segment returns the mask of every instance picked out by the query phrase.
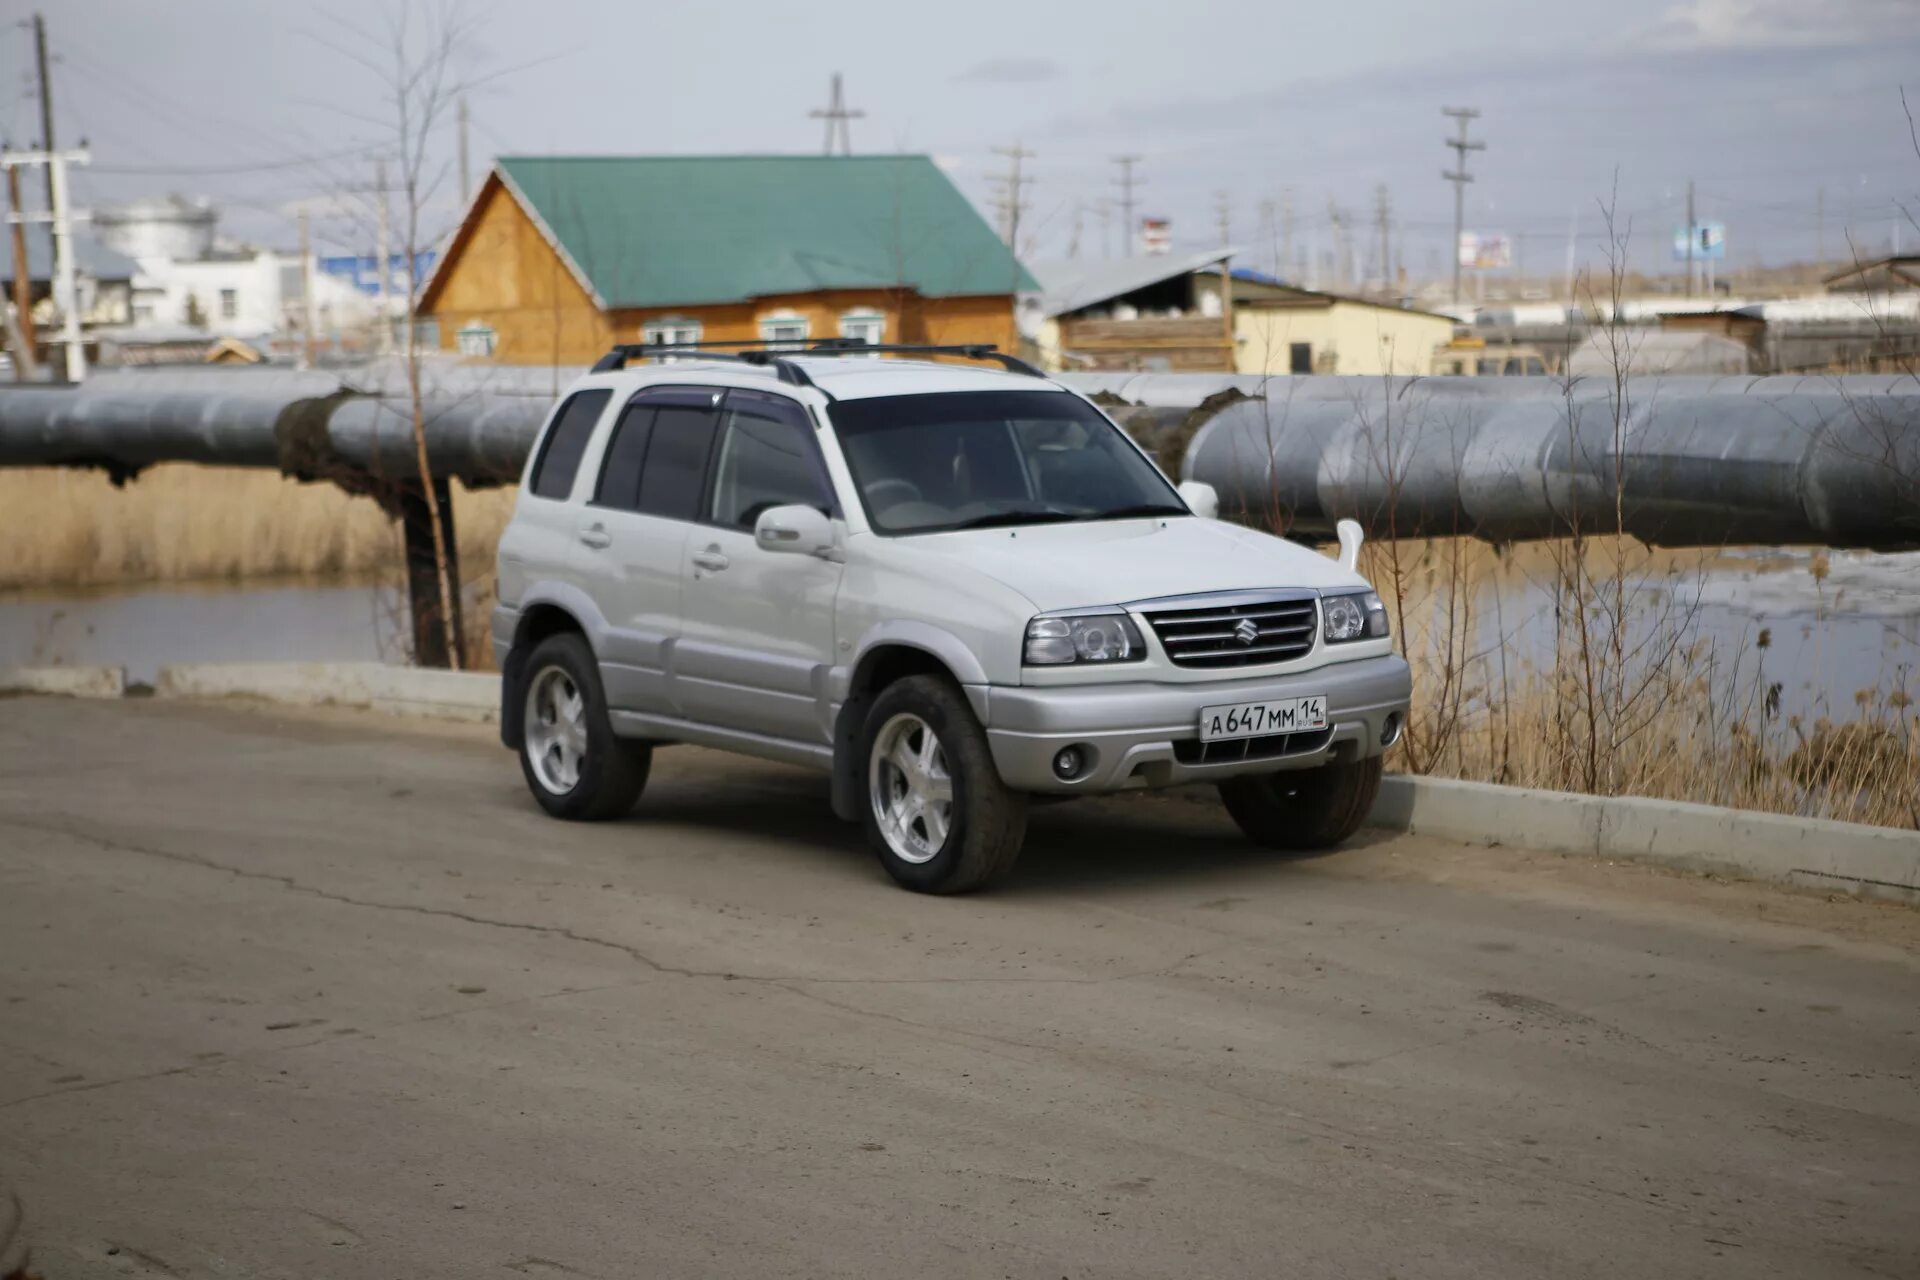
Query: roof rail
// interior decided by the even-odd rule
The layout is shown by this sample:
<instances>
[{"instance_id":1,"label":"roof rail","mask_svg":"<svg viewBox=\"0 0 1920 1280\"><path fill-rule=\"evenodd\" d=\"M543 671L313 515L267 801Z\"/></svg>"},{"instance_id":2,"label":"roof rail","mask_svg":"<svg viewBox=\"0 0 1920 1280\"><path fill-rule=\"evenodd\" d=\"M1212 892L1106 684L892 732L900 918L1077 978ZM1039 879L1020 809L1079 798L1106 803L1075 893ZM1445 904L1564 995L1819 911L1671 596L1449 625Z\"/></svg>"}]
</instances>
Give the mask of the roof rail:
<instances>
[{"instance_id":1,"label":"roof rail","mask_svg":"<svg viewBox=\"0 0 1920 1280\"><path fill-rule=\"evenodd\" d=\"M873 344L857 338L831 337L808 341L803 348L791 340L748 340L675 344L619 344L593 366L595 373L623 369L629 359L665 356L730 360L775 368L781 380L804 386L814 385L803 369L782 356L828 356L898 354L955 356L970 359L995 361L1009 372L1044 378L1048 376L1041 369L990 344L927 345L923 344Z\"/></svg>"}]
</instances>

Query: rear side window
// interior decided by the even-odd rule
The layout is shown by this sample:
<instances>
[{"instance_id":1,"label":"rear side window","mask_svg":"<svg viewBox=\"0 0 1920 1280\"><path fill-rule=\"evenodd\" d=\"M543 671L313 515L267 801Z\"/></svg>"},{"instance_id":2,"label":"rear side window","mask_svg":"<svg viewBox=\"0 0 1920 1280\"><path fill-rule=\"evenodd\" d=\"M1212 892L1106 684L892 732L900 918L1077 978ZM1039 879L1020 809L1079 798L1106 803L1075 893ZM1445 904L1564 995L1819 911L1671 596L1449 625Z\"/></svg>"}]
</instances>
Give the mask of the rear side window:
<instances>
[{"instance_id":1,"label":"rear side window","mask_svg":"<svg viewBox=\"0 0 1920 1280\"><path fill-rule=\"evenodd\" d=\"M606 450L594 498L594 504L625 510L636 510L642 462L647 446L656 406L637 403L628 406L620 415Z\"/></svg>"},{"instance_id":2,"label":"rear side window","mask_svg":"<svg viewBox=\"0 0 1920 1280\"><path fill-rule=\"evenodd\" d=\"M637 509L644 514L691 521L698 512L717 413L709 406L668 405L658 408L653 421L639 483Z\"/></svg>"},{"instance_id":3,"label":"rear side window","mask_svg":"<svg viewBox=\"0 0 1920 1280\"><path fill-rule=\"evenodd\" d=\"M610 389L595 389L576 394L563 405L543 444L541 455L536 464L529 488L537 497L564 500L570 495L577 472L594 427L610 398Z\"/></svg>"}]
</instances>

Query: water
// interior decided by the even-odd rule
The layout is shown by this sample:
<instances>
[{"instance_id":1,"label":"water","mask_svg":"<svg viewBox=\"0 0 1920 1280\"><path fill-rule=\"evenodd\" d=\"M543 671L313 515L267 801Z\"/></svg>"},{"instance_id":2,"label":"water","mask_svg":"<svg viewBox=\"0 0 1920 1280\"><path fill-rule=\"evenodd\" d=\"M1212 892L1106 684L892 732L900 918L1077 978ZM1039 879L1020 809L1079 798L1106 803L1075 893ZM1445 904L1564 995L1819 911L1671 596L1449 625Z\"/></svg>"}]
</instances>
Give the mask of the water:
<instances>
[{"instance_id":1,"label":"water","mask_svg":"<svg viewBox=\"0 0 1920 1280\"><path fill-rule=\"evenodd\" d=\"M33 665L124 665L130 680L151 683L160 665L200 662L296 660L307 661L399 660L403 655L404 597L397 589L371 584L186 584L61 595L42 593L0 594L0 668Z\"/></svg>"},{"instance_id":2,"label":"water","mask_svg":"<svg viewBox=\"0 0 1920 1280\"><path fill-rule=\"evenodd\" d=\"M1780 714L1843 719L1855 715L1855 691L1920 693L1920 554L1824 553L1796 548L1719 552L1703 571L1685 569L1678 557L1668 565L1672 577L1642 588L1642 604L1658 606L1661 592L1676 596L1722 664L1739 651L1750 672L1755 658L1764 662L1766 682L1780 682ZM0 593L0 668L19 665L120 665L132 680L152 682L159 665L185 662L398 660L404 655L404 599L396 588L363 583L210 584L68 594ZM1503 636L1511 670L1551 661L1553 629L1548 574L1506 576L1476 604L1478 628L1487 646ZM1763 630L1770 643L1763 655L1755 648ZM1817 561L1828 567L1823 581L1812 572Z\"/></svg>"}]
</instances>

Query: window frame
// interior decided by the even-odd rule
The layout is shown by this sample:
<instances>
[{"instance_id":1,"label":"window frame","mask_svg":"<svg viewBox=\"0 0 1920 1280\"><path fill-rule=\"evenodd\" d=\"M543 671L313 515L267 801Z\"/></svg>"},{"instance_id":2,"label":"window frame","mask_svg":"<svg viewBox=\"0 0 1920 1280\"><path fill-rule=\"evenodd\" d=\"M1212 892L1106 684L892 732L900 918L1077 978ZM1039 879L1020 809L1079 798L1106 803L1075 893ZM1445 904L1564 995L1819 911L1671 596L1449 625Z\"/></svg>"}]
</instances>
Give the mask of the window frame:
<instances>
[{"instance_id":1,"label":"window frame","mask_svg":"<svg viewBox=\"0 0 1920 1280\"><path fill-rule=\"evenodd\" d=\"M761 341L767 343L791 344L797 347L812 340L811 317L791 309L781 309L758 317L757 326ZM783 337L777 335L771 331L778 326L797 326L800 331L797 336Z\"/></svg>"},{"instance_id":2,"label":"window frame","mask_svg":"<svg viewBox=\"0 0 1920 1280\"><path fill-rule=\"evenodd\" d=\"M845 339L857 336L849 329L872 325L872 337L867 341L876 346L885 344L887 315L876 308L860 307L842 312L839 318L839 336ZM864 358L878 358L877 353Z\"/></svg>"},{"instance_id":3,"label":"window frame","mask_svg":"<svg viewBox=\"0 0 1920 1280\"><path fill-rule=\"evenodd\" d=\"M641 339L647 346L698 345L704 338L704 322L697 318L669 315L649 319L641 324ZM691 337L677 336L689 332Z\"/></svg>"},{"instance_id":4,"label":"window frame","mask_svg":"<svg viewBox=\"0 0 1920 1280\"><path fill-rule=\"evenodd\" d=\"M239 315L239 292L237 288L219 288L217 292L217 303L220 320L236 320Z\"/></svg>"}]
</instances>

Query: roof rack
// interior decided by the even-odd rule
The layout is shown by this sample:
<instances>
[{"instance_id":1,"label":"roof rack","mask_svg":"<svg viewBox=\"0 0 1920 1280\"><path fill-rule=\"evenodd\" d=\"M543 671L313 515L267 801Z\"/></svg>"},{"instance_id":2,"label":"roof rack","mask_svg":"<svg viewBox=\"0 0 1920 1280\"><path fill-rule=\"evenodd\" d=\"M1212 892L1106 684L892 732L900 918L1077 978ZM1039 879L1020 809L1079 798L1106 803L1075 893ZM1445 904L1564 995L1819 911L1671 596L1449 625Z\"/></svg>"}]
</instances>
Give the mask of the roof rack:
<instances>
[{"instance_id":1,"label":"roof rack","mask_svg":"<svg viewBox=\"0 0 1920 1280\"><path fill-rule=\"evenodd\" d=\"M803 347L789 340L751 340L674 344L618 344L592 367L595 373L623 369L629 359L668 356L738 361L773 368L782 381L803 386L815 385L804 369L783 356L828 356L896 354L943 355L996 362L1009 372L1044 378L1044 371L990 344L929 345L912 344L873 344L857 338L833 337L808 341Z\"/></svg>"}]
</instances>

